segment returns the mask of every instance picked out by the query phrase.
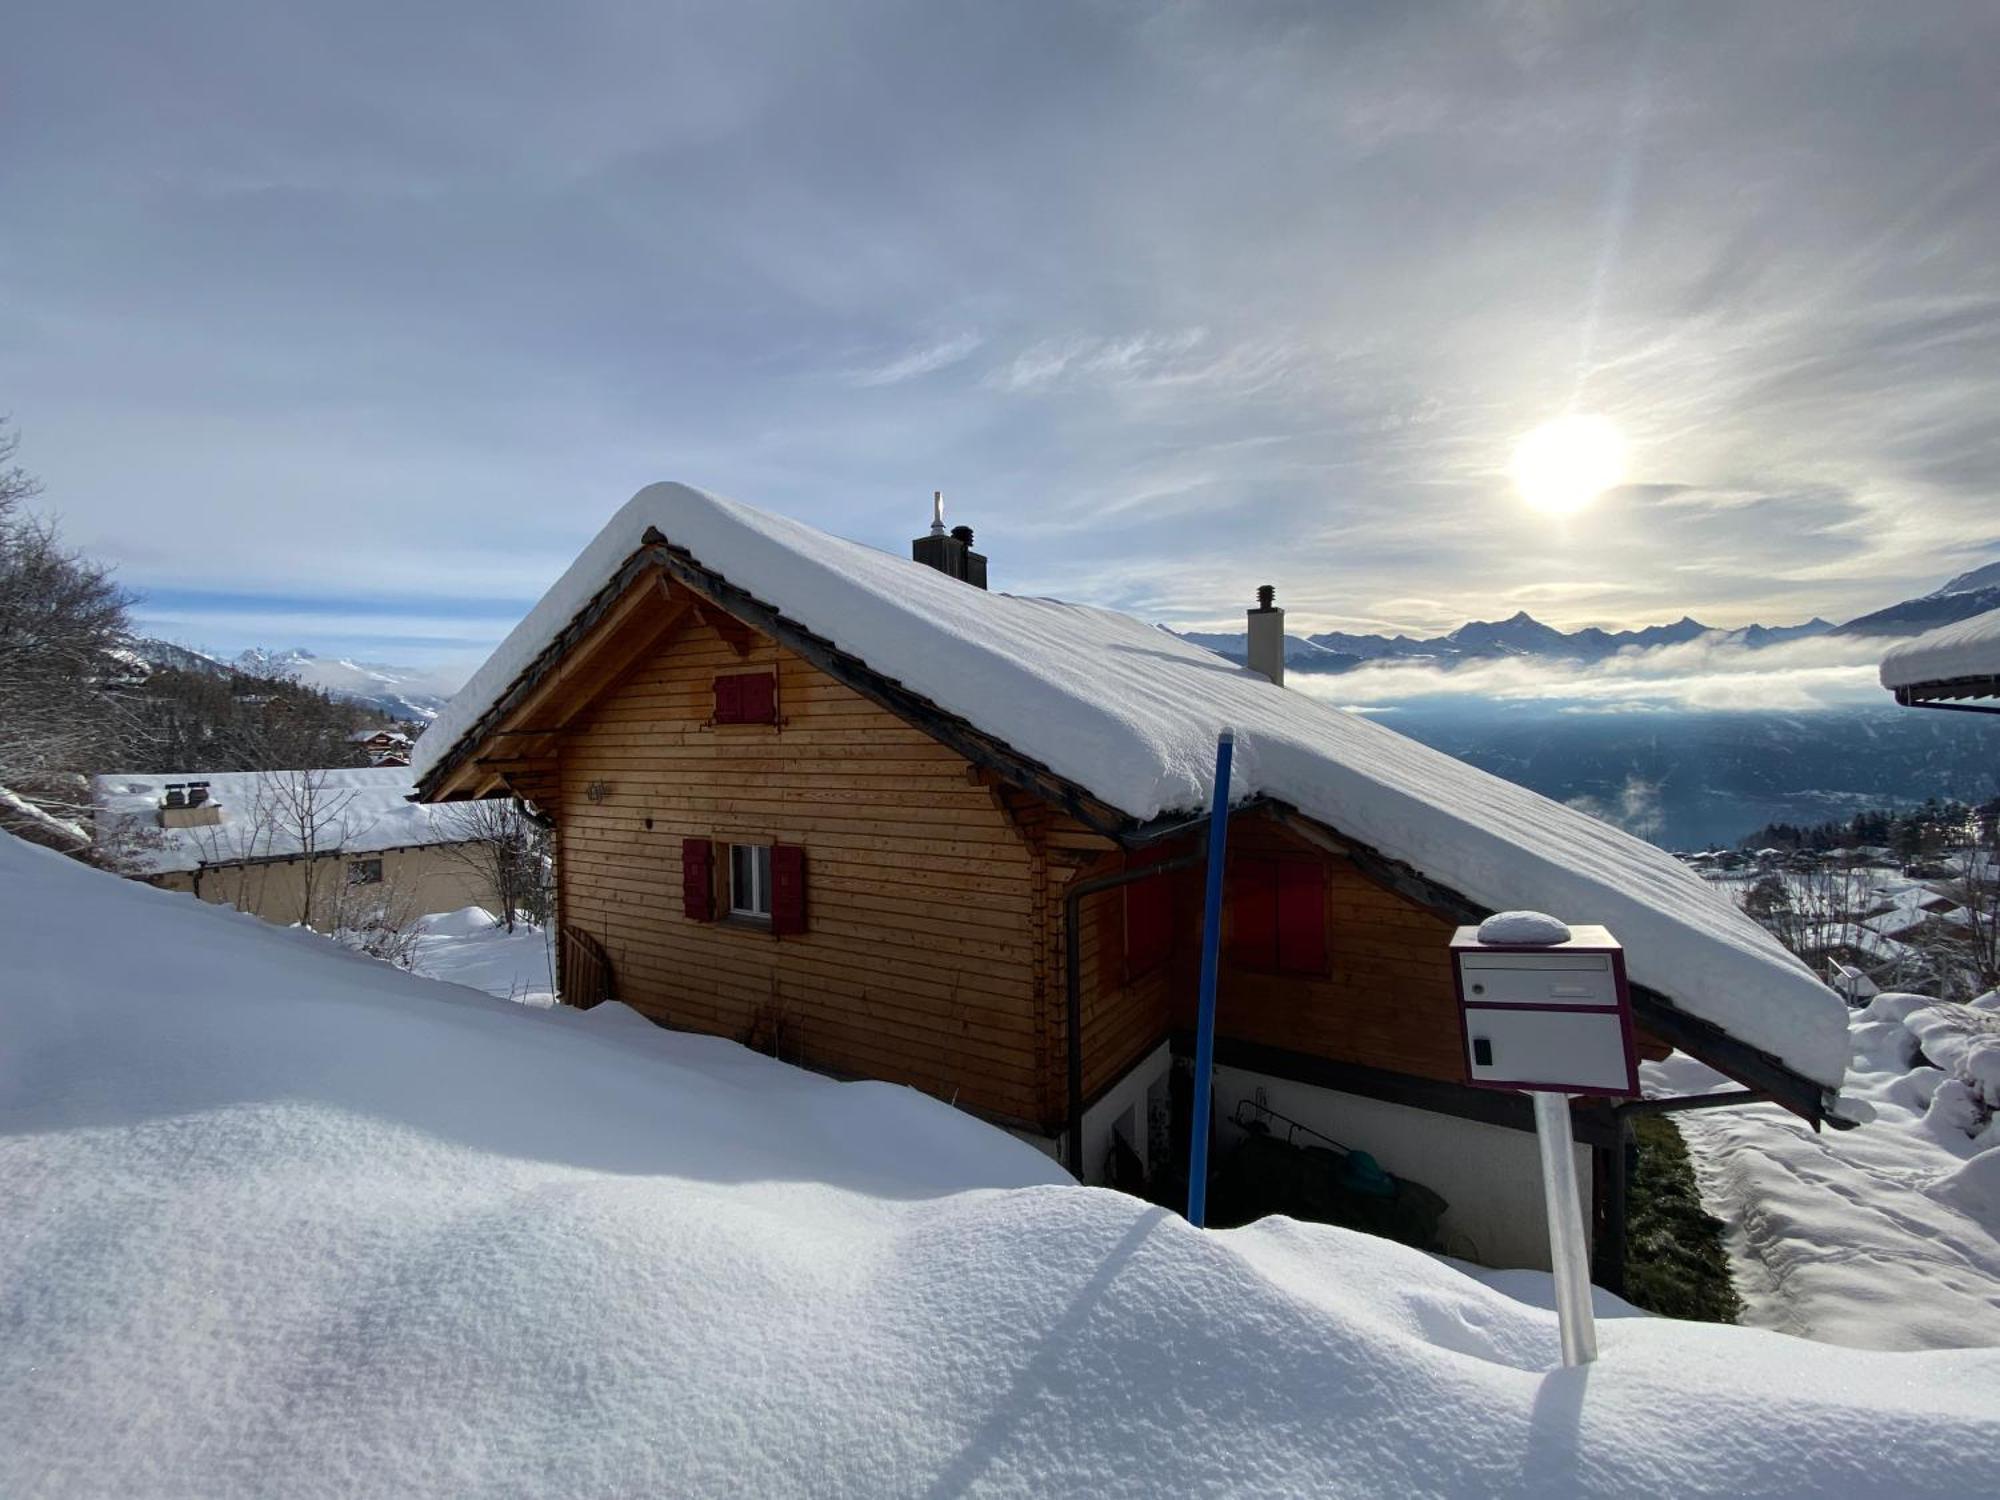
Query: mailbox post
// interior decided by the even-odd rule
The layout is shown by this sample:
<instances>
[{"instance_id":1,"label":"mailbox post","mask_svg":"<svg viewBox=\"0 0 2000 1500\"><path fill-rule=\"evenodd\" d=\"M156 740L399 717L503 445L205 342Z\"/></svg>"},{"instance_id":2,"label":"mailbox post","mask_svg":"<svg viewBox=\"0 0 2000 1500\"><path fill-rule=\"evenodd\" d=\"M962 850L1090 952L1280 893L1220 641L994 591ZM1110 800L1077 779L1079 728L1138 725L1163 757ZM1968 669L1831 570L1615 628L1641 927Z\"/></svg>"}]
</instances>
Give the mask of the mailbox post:
<instances>
[{"instance_id":1,"label":"mailbox post","mask_svg":"<svg viewBox=\"0 0 2000 1500\"><path fill-rule=\"evenodd\" d=\"M1467 1082L1474 1086L1527 1091L1533 1099L1565 1366L1577 1366L1596 1359L1596 1343L1569 1108L1571 1094L1629 1097L1638 1092L1630 1000L1621 947L1606 929L1590 925L1572 928L1541 914L1512 912L1457 931L1452 940Z\"/></svg>"}]
</instances>

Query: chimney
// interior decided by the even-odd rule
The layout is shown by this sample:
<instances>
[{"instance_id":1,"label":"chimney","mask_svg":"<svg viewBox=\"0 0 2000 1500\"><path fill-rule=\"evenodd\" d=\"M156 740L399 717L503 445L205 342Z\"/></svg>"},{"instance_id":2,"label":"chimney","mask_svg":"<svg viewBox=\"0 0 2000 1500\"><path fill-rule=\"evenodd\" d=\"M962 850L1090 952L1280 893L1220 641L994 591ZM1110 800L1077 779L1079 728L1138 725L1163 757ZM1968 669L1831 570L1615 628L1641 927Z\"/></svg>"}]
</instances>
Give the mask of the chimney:
<instances>
[{"instance_id":1,"label":"chimney","mask_svg":"<svg viewBox=\"0 0 2000 1500\"><path fill-rule=\"evenodd\" d=\"M959 525L948 532L944 526L942 494L934 491L933 516L928 534L913 540L910 552L914 560L954 578L984 590L987 586L987 558L972 550L973 532L969 526Z\"/></svg>"},{"instance_id":2,"label":"chimney","mask_svg":"<svg viewBox=\"0 0 2000 1500\"><path fill-rule=\"evenodd\" d=\"M1284 610L1275 605L1275 588L1267 584L1257 589L1258 605L1247 612L1247 662L1250 668L1263 674L1276 685L1284 686L1285 652Z\"/></svg>"}]
</instances>

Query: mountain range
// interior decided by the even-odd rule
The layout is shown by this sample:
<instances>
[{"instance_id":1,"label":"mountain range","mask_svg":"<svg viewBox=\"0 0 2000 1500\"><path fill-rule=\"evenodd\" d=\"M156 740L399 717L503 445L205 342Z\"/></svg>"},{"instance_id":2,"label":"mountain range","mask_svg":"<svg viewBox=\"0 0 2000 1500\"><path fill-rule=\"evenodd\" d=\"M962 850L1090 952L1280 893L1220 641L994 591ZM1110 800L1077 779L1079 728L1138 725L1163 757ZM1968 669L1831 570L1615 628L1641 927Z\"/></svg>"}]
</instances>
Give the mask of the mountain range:
<instances>
[{"instance_id":1,"label":"mountain range","mask_svg":"<svg viewBox=\"0 0 2000 1500\"><path fill-rule=\"evenodd\" d=\"M1932 592L1836 625L1818 616L1801 624L1717 629L1685 615L1675 623L1611 632L1592 627L1566 632L1537 620L1523 609L1505 620L1470 622L1447 634L1428 638L1338 632L1286 637L1287 670L1339 674L1376 659L1448 667L1469 661L1515 656L1586 662L1599 661L1628 649L1650 649L1708 637L1752 650L1817 635L1889 636L1914 634L2000 607L2000 560L1961 574ZM1243 632L1185 632L1183 637L1236 661L1246 660L1246 638Z\"/></svg>"},{"instance_id":2,"label":"mountain range","mask_svg":"<svg viewBox=\"0 0 2000 1500\"><path fill-rule=\"evenodd\" d=\"M1416 739L1673 848L1732 841L1769 821L1817 822L1869 806L1913 804L1928 795L1982 798L1998 792L1989 723L1963 722L1966 716L1919 713L1882 704L1803 714L1756 710L1580 714L1558 701L1486 701L1465 695L1386 706L1385 722ZM1934 591L1835 625L1817 617L1802 624L1717 631L1691 617L1634 630L1557 630L1523 611L1503 620L1470 622L1447 634L1425 639L1339 632L1287 637L1287 665L1291 671L1333 675L1382 659L1444 667L1510 656L1585 662L1712 637L1753 650L1809 636L1881 637L1913 634L2000 606L2000 560L1959 575ZM435 674L412 668L318 656L302 649L245 652L228 660L163 640L132 642L132 655L154 668L287 676L391 718L428 722L450 697ZM1240 662L1244 659L1244 635L1200 632L1185 637Z\"/></svg>"},{"instance_id":3,"label":"mountain range","mask_svg":"<svg viewBox=\"0 0 2000 1500\"><path fill-rule=\"evenodd\" d=\"M278 651L250 649L229 660L163 640L144 638L131 641L127 654L154 670L168 669L224 676L242 673L297 681L395 720L427 722L435 718L451 695L437 674L420 669L318 656L299 647Z\"/></svg>"}]
</instances>

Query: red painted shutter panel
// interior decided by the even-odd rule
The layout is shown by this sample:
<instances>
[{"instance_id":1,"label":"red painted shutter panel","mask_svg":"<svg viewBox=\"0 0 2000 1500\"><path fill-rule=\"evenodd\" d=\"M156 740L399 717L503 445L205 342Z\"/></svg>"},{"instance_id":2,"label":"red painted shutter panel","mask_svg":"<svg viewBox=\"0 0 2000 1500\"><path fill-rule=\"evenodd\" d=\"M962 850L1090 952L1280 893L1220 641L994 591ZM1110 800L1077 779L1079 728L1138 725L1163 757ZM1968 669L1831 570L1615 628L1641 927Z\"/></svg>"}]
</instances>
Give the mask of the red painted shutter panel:
<instances>
[{"instance_id":1,"label":"red painted shutter panel","mask_svg":"<svg viewBox=\"0 0 2000 1500\"><path fill-rule=\"evenodd\" d=\"M715 920L713 845L708 839L686 838L682 844L683 882L683 911L688 920L706 922Z\"/></svg>"},{"instance_id":2,"label":"red painted shutter panel","mask_svg":"<svg viewBox=\"0 0 2000 1500\"><path fill-rule=\"evenodd\" d=\"M771 853L771 927L774 935L792 935L806 932L806 876L805 851L801 846L773 845Z\"/></svg>"},{"instance_id":3,"label":"red painted shutter panel","mask_svg":"<svg viewBox=\"0 0 2000 1500\"><path fill-rule=\"evenodd\" d=\"M763 724L775 722L775 673L759 673L729 679L739 684L741 722Z\"/></svg>"},{"instance_id":4,"label":"red painted shutter panel","mask_svg":"<svg viewBox=\"0 0 2000 1500\"><path fill-rule=\"evenodd\" d=\"M1125 887L1125 979L1130 980L1148 973L1168 958L1171 947L1172 883L1169 876L1154 876ZM1157 850L1142 852L1128 859L1128 868L1137 869L1160 861L1165 856Z\"/></svg>"},{"instance_id":5,"label":"red painted shutter panel","mask_svg":"<svg viewBox=\"0 0 2000 1500\"><path fill-rule=\"evenodd\" d=\"M1232 963L1248 968L1269 970L1277 966L1277 865L1271 860L1245 859L1231 862L1226 875L1232 889L1228 931L1229 952Z\"/></svg>"},{"instance_id":6,"label":"red painted shutter panel","mask_svg":"<svg viewBox=\"0 0 2000 1500\"><path fill-rule=\"evenodd\" d=\"M722 676L714 679L714 691L715 705L713 717L715 723L722 724L742 723L742 678L734 676Z\"/></svg>"},{"instance_id":7,"label":"red painted shutter panel","mask_svg":"<svg viewBox=\"0 0 2000 1500\"><path fill-rule=\"evenodd\" d=\"M1327 940L1325 906L1325 867L1317 862L1286 861L1277 865L1277 968L1290 973L1324 972L1327 962Z\"/></svg>"}]
</instances>

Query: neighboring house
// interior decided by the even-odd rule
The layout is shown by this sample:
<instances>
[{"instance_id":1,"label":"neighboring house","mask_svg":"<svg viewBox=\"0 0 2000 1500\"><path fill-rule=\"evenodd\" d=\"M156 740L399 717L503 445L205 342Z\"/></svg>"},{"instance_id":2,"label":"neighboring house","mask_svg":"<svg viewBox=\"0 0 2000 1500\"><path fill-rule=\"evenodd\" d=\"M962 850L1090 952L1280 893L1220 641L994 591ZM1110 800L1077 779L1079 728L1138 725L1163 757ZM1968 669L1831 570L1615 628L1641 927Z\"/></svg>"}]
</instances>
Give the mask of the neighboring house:
<instances>
[{"instance_id":1,"label":"neighboring house","mask_svg":"<svg viewBox=\"0 0 2000 1500\"><path fill-rule=\"evenodd\" d=\"M969 531L918 538L909 561L674 484L644 490L614 518L425 734L417 752L418 794L429 801L520 795L554 821L567 1002L615 997L664 1025L736 1037L826 1072L913 1084L1041 1143L1093 1182L1150 1166L1157 1182L1185 1144L1184 1058L1194 1014L1205 818L1217 730L1238 733L1218 1021L1217 1117L1225 1155L1252 1119L1297 1121L1444 1195L1444 1244L1490 1264L1547 1264L1536 1152L1526 1097L1467 1087L1447 943L1456 924L1515 906L1606 925L1624 942L1647 1052L1679 1046L1812 1121L1828 1117L1848 1056L1844 1006L1804 965L1673 857L1606 825L1112 611L987 592ZM1600 1104L1576 1111L1616 1242L1624 1123ZM1275 607L1252 613L1253 660L1283 674L1253 642L1282 638Z\"/></svg>"},{"instance_id":2,"label":"neighboring house","mask_svg":"<svg viewBox=\"0 0 2000 1500\"><path fill-rule=\"evenodd\" d=\"M406 768L151 775L109 774L92 777L95 846L108 861L139 879L286 924L302 921L323 931L388 904L398 918L447 911L493 900L476 871L450 847L472 839L461 816L411 803L412 773Z\"/></svg>"},{"instance_id":3,"label":"neighboring house","mask_svg":"<svg viewBox=\"0 0 2000 1500\"><path fill-rule=\"evenodd\" d=\"M400 767L409 765L412 739L396 729L359 730L348 736L349 743L356 745L367 754L372 765Z\"/></svg>"},{"instance_id":4,"label":"neighboring house","mask_svg":"<svg viewBox=\"0 0 2000 1500\"><path fill-rule=\"evenodd\" d=\"M1994 610L1938 628L1896 646L1886 653L1879 670L1881 684L1893 693L1897 702L1907 706L2000 714L2000 610Z\"/></svg>"}]
</instances>

